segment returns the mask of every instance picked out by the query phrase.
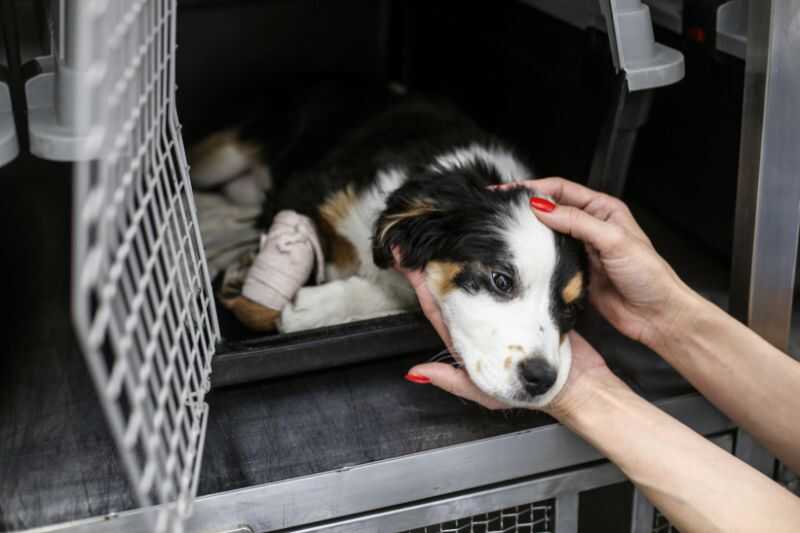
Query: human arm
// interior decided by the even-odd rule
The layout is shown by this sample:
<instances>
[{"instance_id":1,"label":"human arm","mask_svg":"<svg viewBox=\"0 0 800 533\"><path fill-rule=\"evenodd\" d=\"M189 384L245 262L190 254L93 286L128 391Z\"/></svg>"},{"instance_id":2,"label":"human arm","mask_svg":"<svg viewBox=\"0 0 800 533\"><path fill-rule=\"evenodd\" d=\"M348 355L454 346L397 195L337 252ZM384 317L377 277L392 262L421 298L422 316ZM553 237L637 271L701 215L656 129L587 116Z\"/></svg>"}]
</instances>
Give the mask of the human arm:
<instances>
[{"instance_id":1,"label":"human arm","mask_svg":"<svg viewBox=\"0 0 800 533\"><path fill-rule=\"evenodd\" d=\"M762 474L721 449L637 395L610 371L599 354L579 335L571 333L573 362L569 378L563 390L544 410L589 442L623 471L677 528L686 533L716 531L768 531L777 533L795 531L800 523L800 500ZM464 370L441 363L426 363L413 367L409 372L417 383L428 382L447 391L493 409L505 408L503 404L486 395L473 384ZM449 336L438 309L419 272L404 272L417 293L423 311L449 347Z\"/></svg>"},{"instance_id":2,"label":"human arm","mask_svg":"<svg viewBox=\"0 0 800 533\"><path fill-rule=\"evenodd\" d=\"M594 373L575 383L568 383L564 398L557 399L552 413L564 424L587 441L618 466L657 508L682 532L782 532L797 531L800 520L800 500L759 472L704 438L637 395L609 371ZM592 348L581 339L572 337L573 352L579 354Z\"/></svg>"},{"instance_id":3,"label":"human arm","mask_svg":"<svg viewBox=\"0 0 800 533\"><path fill-rule=\"evenodd\" d=\"M686 286L655 250L624 204L616 199L559 178L552 178L525 183L539 194L550 195L558 206L549 212L534 210L541 221L555 230L570 234L586 243L590 254L591 274L590 297L593 304L618 330L655 350L700 392L740 426L744 428L794 471L800 471L800 370L800 364L772 346L746 327Z\"/></svg>"}]
</instances>

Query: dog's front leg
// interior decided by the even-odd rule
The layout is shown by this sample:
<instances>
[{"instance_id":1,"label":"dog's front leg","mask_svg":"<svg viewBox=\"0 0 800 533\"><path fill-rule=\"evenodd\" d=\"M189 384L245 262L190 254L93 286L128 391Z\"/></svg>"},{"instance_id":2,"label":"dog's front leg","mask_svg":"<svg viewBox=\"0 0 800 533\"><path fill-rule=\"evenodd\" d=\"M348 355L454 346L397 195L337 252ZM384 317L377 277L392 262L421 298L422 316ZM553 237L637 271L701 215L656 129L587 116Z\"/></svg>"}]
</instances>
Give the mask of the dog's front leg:
<instances>
[{"instance_id":1,"label":"dog's front leg","mask_svg":"<svg viewBox=\"0 0 800 533\"><path fill-rule=\"evenodd\" d=\"M397 314L413 309L415 300L404 283L387 283L385 279L375 282L359 277L353 277L342 280L333 281L319 286L302 287L292 302L283 309L278 324L279 332L291 332Z\"/></svg>"}]
</instances>

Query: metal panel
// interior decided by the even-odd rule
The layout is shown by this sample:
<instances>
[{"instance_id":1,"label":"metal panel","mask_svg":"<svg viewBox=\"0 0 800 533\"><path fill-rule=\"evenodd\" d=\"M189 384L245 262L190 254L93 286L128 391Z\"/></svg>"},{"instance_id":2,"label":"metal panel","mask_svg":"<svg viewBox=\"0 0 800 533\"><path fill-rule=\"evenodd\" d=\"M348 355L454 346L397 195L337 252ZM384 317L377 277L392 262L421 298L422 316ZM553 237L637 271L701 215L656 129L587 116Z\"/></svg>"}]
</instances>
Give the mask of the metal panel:
<instances>
[{"instance_id":1,"label":"metal panel","mask_svg":"<svg viewBox=\"0 0 800 533\"><path fill-rule=\"evenodd\" d=\"M17 156L19 149L17 140L15 123L12 109L10 93L7 84L0 80L0 167L11 161Z\"/></svg>"},{"instance_id":2,"label":"metal panel","mask_svg":"<svg viewBox=\"0 0 800 533\"><path fill-rule=\"evenodd\" d=\"M163 504L149 530L181 529L181 519L190 512L197 485L208 407L203 398L209 387L210 363L218 333L214 305L196 220L185 158L174 102L175 0L141 0L134 2L83 1L66 3L70 10L61 10L62 41L56 73L85 90L64 95L59 109L96 145L83 152L99 154L97 159L75 164L73 230L73 318L100 400L139 505Z\"/></svg>"},{"instance_id":3,"label":"metal panel","mask_svg":"<svg viewBox=\"0 0 800 533\"><path fill-rule=\"evenodd\" d=\"M302 526L430 498L435 498L488 485L540 474L601 459L600 454L562 425L554 424L531 430L416 454L315 475L221 493L198 498L187 526L190 531L207 532L222 531L245 525L259 532ZM658 407L701 434L717 433L732 429L731 422L699 395L691 395L657 402ZM110 532L149 533L146 516L157 511L146 509L64 525L42 531Z\"/></svg>"},{"instance_id":4,"label":"metal panel","mask_svg":"<svg viewBox=\"0 0 800 533\"><path fill-rule=\"evenodd\" d=\"M717 12L716 43L717 49L745 60L747 44L748 12L748 0L732 0L720 6Z\"/></svg>"},{"instance_id":5,"label":"metal panel","mask_svg":"<svg viewBox=\"0 0 800 533\"><path fill-rule=\"evenodd\" d=\"M787 352L790 329L800 222L800 139L800 108L796 101L800 88L800 33L797 28L800 12L800 0L764 0L749 3L749 15L744 98L732 272L731 312L775 346ZM774 459L748 433L741 431L738 438L736 455L768 475L773 475Z\"/></svg>"},{"instance_id":6,"label":"metal panel","mask_svg":"<svg viewBox=\"0 0 800 533\"><path fill-rule=\"evenodd\" d=\"M750 3L749 26L735 230L732 280L731 309L734 314L779 349L786 351L788 347L800 221L800 129L800 108L797 104L797 96L800 92L800 33L797 28L800 15L800 0L765 0Z\"/></svg>"},{"instance_id":7,"label":"metal panel","mask_svg":"<svg viewBox=\"0 0 800 533\"><path fill-rule=\"evenodd\" d=\"M530 503L499 510L435 524L409 530L401 533L552 533L554 528L555 502L551 501Z\"/></svg>"},{"instance_id":8,"label":"metal panel","mask_svg":"<svg viewBox=\"0 0 800 533\"><path fill-rule=\"evenodd\" d=\"M656 511L654 507L639 489L634 489L631 524L630 533L651 533Z\"/></svg>"},{"instance_id":9,"label":"metal panel","mask_svg":"<svg viewBox=\"0 0 800 533\"><path fill-rule=\"evenodd\" d=\"M558 533L578 533L579 505L580 501L579 493L576 491L561 495L556 500L556 512L555 531ZM606 482L603 486L610 484Z\"/></svg>"},{"instance_id":10,"label":"metal panel","mask_svg":"<svg viewBox=\"0 0 800 533\"><path fill-rule=\"evenodd\" d=\"M469 532L471 527L493 526L502 521L503 514L509 518L500 531L517 531L512 526L520 526L519 522L538 522L538 526L547 526L559 533L573 533L577 532L578 493L620 482L625 479L621 471L612 464L603 464L490 489L481 490L444 499L405 507L340 522L300 529L296 533L320 533L395 532L409 530L430 533L449 530L445 528L434 529L455 521L450 530ZM555 497L555 512L552 508L552 499L546 506L541 500ZM533 528L535 524L531 523L522 527ZM522 530L534 532L547 529ZM520 516L527 512L529 516Z\"/></svg>"}]
</instances>

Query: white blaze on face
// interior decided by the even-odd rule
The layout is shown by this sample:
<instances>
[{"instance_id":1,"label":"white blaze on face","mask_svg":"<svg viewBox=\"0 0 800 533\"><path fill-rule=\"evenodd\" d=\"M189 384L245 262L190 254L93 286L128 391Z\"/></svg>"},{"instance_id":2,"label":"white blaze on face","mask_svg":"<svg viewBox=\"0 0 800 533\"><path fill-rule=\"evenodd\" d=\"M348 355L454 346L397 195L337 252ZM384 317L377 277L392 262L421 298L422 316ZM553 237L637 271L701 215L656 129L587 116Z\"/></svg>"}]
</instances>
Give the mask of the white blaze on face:
<instances>
[{"instance_id":1,"label":"white blaze on face","mask_svg":"<svg viewBox=\"0 0 800 533\"><path fill-rule=\"evenodd\" d=\"M512 208L499 230L511 255L511 262L517 273L515 295L512 299L501 299L483 289L474 294L458 288L443 292L439 285L431 287L439 302L455 348L474 382L485 392L505 402L519 406L542 406L549 402L560 390L567 377L571 361L571 352L568 342L560 343L560 333L553 312L551 285L558 259L554 234L537 219L526 202ZM519 376L519 363L533 357L545 359L557 372L556 382L548 391L534 398L527 393Z\"/></svg>"}]
</instances>

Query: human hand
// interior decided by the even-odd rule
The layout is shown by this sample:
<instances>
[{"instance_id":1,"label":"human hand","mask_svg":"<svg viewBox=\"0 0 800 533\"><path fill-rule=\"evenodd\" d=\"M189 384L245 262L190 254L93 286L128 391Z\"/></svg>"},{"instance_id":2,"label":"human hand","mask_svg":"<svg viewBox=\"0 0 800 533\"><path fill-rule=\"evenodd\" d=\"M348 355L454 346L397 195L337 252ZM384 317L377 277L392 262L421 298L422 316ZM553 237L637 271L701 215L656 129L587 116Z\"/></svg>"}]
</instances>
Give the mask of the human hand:
<instances>
[{"instance_id":1,"label":"human hand","mask_svg":"<svg viewBox=\"0 0 800 533\"><path fill-rule=\"evenodd\" d=\"M579 334L572 332L570 338L572 353L572 363L568 379L560 393L547 405L541 409L559 419L566 418L592 397L593 383L616 379L610 371L602 358ZM491 410L507 409L510 407L483 392L474 384L465 370L445 363L425 363L412 367L406 376L409 381L422 384L431 384L462 398L473 401ZM458 354L453 350L451 338L442 318L439 308L427 287L423 271L409 271L397 266L397 270L403 274L415 290L422 310L444 342L451 354L458 360ZM398 254L395 250L395 264L400 265Z\"/></svg>"},{"instance_id":2,"label":"human hand","mask_svg":"<svg viewBox=\"0 0 800 533\"><path fill-rule=\"evenodd\" d=\"M688 317L696 295L680 279L670 266L656 251L651 242L634 219L629 209L621 200L560 178L544 178L520 183L535 191L537 195L550 196L556 203L541 201L532 203L533 211L542 222L554 230L570 235L584 242L589 256L590 270L589 298L592 304L618 330L629 337L652 347L662 338L670 335L681 318Z\"/></svg>"}]
</instances>

